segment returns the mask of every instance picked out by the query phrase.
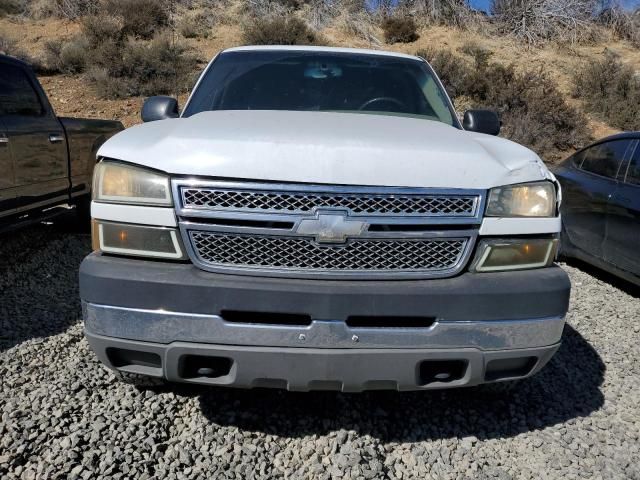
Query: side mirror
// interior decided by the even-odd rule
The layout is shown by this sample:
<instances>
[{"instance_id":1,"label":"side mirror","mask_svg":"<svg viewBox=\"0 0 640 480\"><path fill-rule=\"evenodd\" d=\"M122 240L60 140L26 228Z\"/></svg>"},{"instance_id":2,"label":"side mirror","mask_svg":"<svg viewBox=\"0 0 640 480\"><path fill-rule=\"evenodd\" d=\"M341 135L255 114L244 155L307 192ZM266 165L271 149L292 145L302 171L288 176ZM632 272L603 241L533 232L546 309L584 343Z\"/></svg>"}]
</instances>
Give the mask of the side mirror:
<instances>
[{"instance_id":1,"label":"side mirror","mask_svg":"<svg viewBox=\"0 0 640 480\"><path fill-rule=\"evenodd\" d=\"M175 98L164 96L154 96L146 99L143 105L141 115L143 122L148 122L165 119L176 118L179 116L178 102Z\"/></svg>"},{"instance_id":2,"label":"side mirror","mask_svg":"<svg viewBox=\"0 0 640 480\"><path fill-rule=\"evenodd\" d=\"M501 123L497 115L494 111L486 110L468 110L464 113L463 122L463 127L465 130L488 134L491 135L498 135L501 128Z\"/></svg>"}]
</instances>

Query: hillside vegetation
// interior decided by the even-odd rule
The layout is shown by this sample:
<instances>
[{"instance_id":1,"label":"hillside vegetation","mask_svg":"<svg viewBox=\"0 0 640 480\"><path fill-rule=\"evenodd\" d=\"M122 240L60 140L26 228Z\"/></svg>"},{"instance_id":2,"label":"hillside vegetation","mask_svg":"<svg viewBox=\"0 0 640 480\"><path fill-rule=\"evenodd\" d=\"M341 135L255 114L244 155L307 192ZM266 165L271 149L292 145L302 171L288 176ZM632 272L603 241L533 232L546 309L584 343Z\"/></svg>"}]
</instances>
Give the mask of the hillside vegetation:
<instances>
[{"instance_id":1,"label":"hillside vegetation","mask_svg":"<svg viewBox=\"0 0 640 480\"><path fill-rule=\"evenodd\" d=\"M423 56L433 64L459 111L473 107L488 107L500 112L504 126L502 135L532 147L548 161L556 161L596 137L622 130L640 129L640 11L628 12L613 3L602 9L600 0L494 0L492 16L471 10L463 0L405 0L368 2L359 0L0 0L0 50L33 63L59 114L120 119L128 126L138 122L142 98L154 94L177 94L182 102L205 63L223 48L243 44L294 44L348 46L395 50Z\"/></svg>"}]
</instances>

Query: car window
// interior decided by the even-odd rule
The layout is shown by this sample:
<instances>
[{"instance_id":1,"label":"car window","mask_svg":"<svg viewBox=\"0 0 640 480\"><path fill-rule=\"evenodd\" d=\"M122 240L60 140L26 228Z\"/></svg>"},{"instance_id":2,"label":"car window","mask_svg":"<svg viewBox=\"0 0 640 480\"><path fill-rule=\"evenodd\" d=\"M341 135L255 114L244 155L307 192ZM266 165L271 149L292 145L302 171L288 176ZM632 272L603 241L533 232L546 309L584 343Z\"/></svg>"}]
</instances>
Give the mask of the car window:
<instances>
[{"instance_id":1,"label":"car window","mask_svg":"<svg viewBox=\"0 0 640 480\"><path fill-rule=\"evenodd\" d=\"M40 116L43 112L43 108L38 95L30 81L25 71L21 68L13 65L5 64L0 64L0 115Z\"/></svg>"},{"instance_id":2,"label":"car window","mask_svg":"<svg viewBox=\"0 0 640 480\"><path fill-rule=\"evenodd\" d=\"M640 144L636 148L635 154L629 166L626 177L626 183L637 185L640 185Z\"/></svg>"},{"instance_id":3,"label":"car window","mask_svg":"<svg viewBox=\"0 0 640 480\"><path fill-rule=\"evenodd\" d=\"M614 140L608 142L602 143L588 149L588 151L581 166L583 170L599 175L611 178L616 178L619 167L631 142L628 140Z\"/></svg>"},{"instance_id":4,"label":"car window","mask_svg":"<svg viewBox=\"0 0 640 480\"><path fill-rule=\"evenodd\" d=\"M267 50L248 52L226 52L218 56L201 80L182 116L188 117L204 111L223 110L265 110L320 111L402 116L440 121L456 127L456 122L447 97L433 73L425 62L416 59L366 54L324 52Z\"/></svg>"},{"instance_id":5,"label":"car window","mask_svg":"<svg viewBox=\"0 0 640 480\"><path fill-rule=\"evenodd\" d=\"M571 163L575 166L579 168L581 167L582 163L589 152L591 150L587 149L586 149L581 151L574 154L571 158Z\"/></svg>"}]
</instances>

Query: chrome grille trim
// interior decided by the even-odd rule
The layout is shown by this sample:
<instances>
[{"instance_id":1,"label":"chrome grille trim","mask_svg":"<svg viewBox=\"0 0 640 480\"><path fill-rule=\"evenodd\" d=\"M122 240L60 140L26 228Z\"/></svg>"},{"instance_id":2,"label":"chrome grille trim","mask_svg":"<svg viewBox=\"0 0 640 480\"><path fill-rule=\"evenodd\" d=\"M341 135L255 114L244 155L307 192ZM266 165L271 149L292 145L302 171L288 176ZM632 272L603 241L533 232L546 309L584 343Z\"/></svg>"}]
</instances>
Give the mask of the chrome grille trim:
<instances>
[{"instance_id":1,"label":"chrome grille trim","mask_svg":"<svg viewBox=\"0 0 640 480\"><path fill-rule=\"evenodd\" d=\"M441 278L457 275L467 265L475 244L485 202L486 190L460 190L284 184L174 179L172 185L181 234L190 259L199 268L210 272L278 277L340 279L402 279ZM368 206L371 198L382 198L384 207L398 199L405 206L392 213L377 207L366 212L355 204L335 203L305 203L300 209L298 204L280 209L242 209L243 192L281 198L328 199L354 198ZM240 192L240 202L214 208L203 205L193 208L184 206L184 192L192 189L203 191ZM414 197L431 205L439 205L439 199L465 199L466 213L459 210L448 216L436 207L416 213L406 213L407 209L415 209ZM334 236L325 232L326 227L337 229Z\"/></svg>"},{"instance_id":2,"label":"chrome grille trim","mask_svg":"<svg viewBox=\"0 0 640 480\"><path fill-rule=\"evenodd\" d=\"M173 181L173 191L179 216L204 218L211 217L225 218L252 215L268 215L276 217L312 215L318 210L336 209L349 212L351 217L367 217L373 223L453 223L461 224L480 223L484 204L484 191L467 189L439 189L396 187L373 187L235 182L179 179Z\"/></svg>"},{"instance_id":3,"label":"chrome grille trim","mask_svg":"<svg viewBox=\"0 0 640 480\"><path fill-rule=\"evenodd\" d=\"M209 189L198 187L183 187L181 191L183 207L188 208L210 210L224 210L266 213L284 213L303 214L312 213L319 208L338 208L348 210L354 215L400 215L470 217L474 216L478 198L473 196L429 195L366 195L323 193L248 191L239 191L219 189Z\"/></svg>"},{"instance_id":4,"label":"chrome grille trim","mask_svg":"<svg viewBox=\"0 0 640 480\"><path fill-rule=\"evenodd\" d=\"M321 245L308 238L258 235L242 235L194 230L189 232L190 239L196 253L201 261L212 266L234 266L240 268L259 268L322 272L330 271L353 272L384 271L437 271L450 270L457 265L465 249L468 239L462 238L400 240L396 239L353 239L338 247Z\"/></svg>"},{"instance_id":5,"label":"chrome grille trim","mask_svg":"<svg viewBox=\"0 0 640 480\"><path fill-rule=\"evenodd\" d=\"M439 278L452 276L460 272L468 262L477 236L477 231L473 230L442 232L422 232L418 234L402 234L391 237L379 232L373 232L361 237L348 239L344 244L319 244L312 238L270 229L244 229L188 222L181 222L180 226L188 253L195 265L204 270L214 272L302 278L397 279L408 278ZM434 257L438 252L446 254L440 257ZM351 260L348 255L355 255Z\"/></svg>"}]
</instances>

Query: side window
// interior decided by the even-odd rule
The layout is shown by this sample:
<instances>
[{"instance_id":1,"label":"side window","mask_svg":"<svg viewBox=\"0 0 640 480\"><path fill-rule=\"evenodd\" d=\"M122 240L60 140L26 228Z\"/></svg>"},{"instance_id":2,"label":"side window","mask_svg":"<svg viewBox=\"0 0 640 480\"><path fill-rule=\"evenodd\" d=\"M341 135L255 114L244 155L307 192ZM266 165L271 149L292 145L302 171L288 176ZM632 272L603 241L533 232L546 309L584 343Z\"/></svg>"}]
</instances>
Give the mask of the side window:
<instances>
[{"instance_id":1,"label":"side window","mask_svg":"<svg viewBox=\"0 0 640 480\"><path fill-rule=\"evenodd\" d=\"M37 93L30 81L26 73L22 68L8 64L1 64L0 73L0 115L40 116L44 111Z\"/></svg>"},{"instance_id":2,"label":"side window","mask_svg":"<svg viewBox=\"0 0 640 480\"><path fill-rule=\"evenodd\" d=\"M571 161L575 167L580 168L584 160L587 155L591 150L590 149L586 149L579 152L575 154L571 157Z\"/></svg>"},{"instance_id":3,"label":"side window","mask_svg":"<svg viewBox=\"0 0 640 480\"><path fill-rule=\"evenodd\" d=\"M630 140L613 140L595 146L589 149L587 154L581 166L583 170L599 175L611 178L616 178L619 167L630 144Z\"/></svg>"},{"instance_id":4,"label":"side window","mask_svg":"<svg viewBox=\"0 0 640 480\"><path fill-rule=\"evenodd\" d=\"M626 183L636 185L640 185L640 144L636 148L635 154L628 169L626 179Z\"/></svg>"}]
</instances>

